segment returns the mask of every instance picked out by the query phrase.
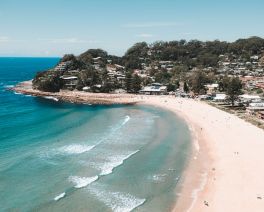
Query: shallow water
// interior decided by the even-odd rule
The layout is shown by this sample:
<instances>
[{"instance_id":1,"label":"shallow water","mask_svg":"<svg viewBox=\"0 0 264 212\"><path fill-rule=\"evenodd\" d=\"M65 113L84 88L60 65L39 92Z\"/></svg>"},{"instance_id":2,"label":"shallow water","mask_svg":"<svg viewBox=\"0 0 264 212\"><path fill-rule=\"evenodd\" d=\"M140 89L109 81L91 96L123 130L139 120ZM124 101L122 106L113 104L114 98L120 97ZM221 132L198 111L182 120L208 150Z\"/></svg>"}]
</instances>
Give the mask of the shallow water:
<instances>
[{"instance_id":1,"label":"shallow water","mask_svg":"<svg viewBox=\"0 0 264 212\"><path fill-rule=\"evenodd\" d=\"M0 210L41 211L129 211L169 211L176 197L175 192L190 149L190 135L187 125L173 114L171 112L145 106L98 106L76 105L40 98L21 95L6 91L5 88L13 85L20 81L31 79L37 70L45 69L53 66L59 60L55 58L49 59L39 58L0 58L0 90L1 94L0 113L0 181Z\"/></svg>"}]
</instances>

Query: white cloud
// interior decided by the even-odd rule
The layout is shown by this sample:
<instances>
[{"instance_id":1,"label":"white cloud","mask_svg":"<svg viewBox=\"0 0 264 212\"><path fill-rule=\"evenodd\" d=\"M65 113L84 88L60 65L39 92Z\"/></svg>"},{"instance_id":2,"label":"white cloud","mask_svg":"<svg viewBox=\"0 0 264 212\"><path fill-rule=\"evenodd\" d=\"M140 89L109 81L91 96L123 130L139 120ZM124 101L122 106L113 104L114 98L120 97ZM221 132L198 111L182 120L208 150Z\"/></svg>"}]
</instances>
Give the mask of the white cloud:
<instances>
[{"instance_id":1,"label":"white cloud","mask_svg":"<svg viewBox=\"0 0 264 212\"><path fill-rule=\"evenodd\" d=\"M41 41L46 41L52 43L64 43L73 44L88 43L100 43L99 41L95 40L83 40L76 38L58 38L54 39L37 39Z\"/></svg>"},{"instance_id":2,"label":"white cloud","mask_svg":"<svg viewBox=\"0 0 264 212\"><path fill-rule=\"evenodd\" d=\"M169 27L176 26L180 26L184 25L182 23L170 22L149 22L147 23L127 24L122 25L123 28L146 28L163 27Z\"/></svg>"},{"instance_id":3,"label":"white cloud","mask_svg":"<svg viewBox=\"0 0 264 212\"><path fill-rule=\"evenodd\" d=\"M10 39L8 37L4 36L0 36L0 43L5 43L10 41Z\"/></svg>"},{"instance_id":4,"label":"white cloud","mask_svg":"<svg viewBox=\"0 0 264 212\"><path fill-rule=\"evenodd\" d=\"M135 35L138 37L145 38L150 38L154 36L153 34L142 33L142 34Z\"/></svg>"}]
</instances>

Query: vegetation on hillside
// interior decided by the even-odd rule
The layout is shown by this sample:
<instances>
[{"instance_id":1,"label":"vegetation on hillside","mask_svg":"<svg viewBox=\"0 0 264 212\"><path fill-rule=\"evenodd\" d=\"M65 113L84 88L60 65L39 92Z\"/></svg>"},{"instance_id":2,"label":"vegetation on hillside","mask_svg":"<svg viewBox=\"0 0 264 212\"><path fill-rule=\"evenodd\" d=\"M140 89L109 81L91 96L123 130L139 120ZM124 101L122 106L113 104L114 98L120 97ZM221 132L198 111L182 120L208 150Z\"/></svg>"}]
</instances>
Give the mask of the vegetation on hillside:
<instances>
[{"instance_id":1,"label":"vegetation on hillside","mask_svg":"<svg viewBox=\"0 0 264 212\"><path fill-rule=\"evenodd\" d=\"M240 86L236 78L228 81L226 76L220 76L215 73L219 67L219 63L224 58L231 61L235 59L241 62L248 62L253 55L263 55L264 49L264 39L257 37L253 37L246 39L240 39L231 43L217 40L204 42L197 40L192 40L188 41L184 40L166 42L162 41L158 41L151 44L144 42L137 43L127 50L123 57L114 56L101 49L91 49L78 56L70 54L64 56L59 63L68 63L63 71L59 71L55 68L50 70L38 73L33 81L33 88L45 91L56 92L65 87L65 81L62 80L63 76L76 76L78 79L75 89L81 90L85 87L89 87L90 91L95 92L112 92L117 89L123 89L130 93L137 93L142 87L151 83L156 82L167 85L169 91L173 91L179 87L181 82L184 86L184 91L188 92L192 91L196 94L202 94L206 93L205 85L208 83L219 83L219 90L227 92L232 96L231 100L235 99L236 93L232 94L232 84L235 88ZM113 66L117 69L124 67L121 71L117 71L120 77L114 77L110 75L107 67L108 65ZM138 74L143 70L144 74ZM168 63L170 67L165 67Z\"/></svg>"}]
</instances>

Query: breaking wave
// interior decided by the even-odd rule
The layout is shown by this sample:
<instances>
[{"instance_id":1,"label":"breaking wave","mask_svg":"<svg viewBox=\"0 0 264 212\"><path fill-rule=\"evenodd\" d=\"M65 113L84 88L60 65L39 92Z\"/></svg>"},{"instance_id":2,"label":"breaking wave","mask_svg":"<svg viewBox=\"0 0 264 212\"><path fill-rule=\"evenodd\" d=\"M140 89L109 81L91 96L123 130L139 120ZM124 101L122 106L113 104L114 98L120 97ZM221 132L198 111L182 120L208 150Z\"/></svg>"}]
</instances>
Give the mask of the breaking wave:
<instances>
[{"instance_id":1,"label":"breaking wave","mask_svg":"<svg viewBox=\"0 0 264 212\"><path fill-rule=\"evenodd\" d=\"M113 211L116 212L129 212L133 210L141 205L145 203L146 199L141 199L134 196L128 193L118 192L101 191L96 189L89 189L91 193L95 196L100 200Z\"/></svg>"},{"instance_id":2,"label":"breaking wave","mask_svg":"<svg viewBox=\"0 0 264 212\"><path fill-rule=\"evenodd\" d=\"M69 179L69 181L75 184L75 186L73 187L77 188L81 188L85 187L98 179L98 176L90 177L84 177L74 176L70 176Z\"/></svg>"},{"instance_id":3,"label":"breaking wave","mask_svg":"<svg viewBox=\"0 0 264 212\"><path fill-rule=\"evenodd\" d=\"M64 196L65 198L66 193L64 192L60 194L53 199L56 201L57 201L63 198Z\"/></svg>"},{"instance_id":4,"label":"breaking wave","mask_svg":"<svg viewBox=\"0 0 264 212\"><path fill-rule=\"evenodd\" d=\"M58 102L59 100L60 99L50 96L43 96L43 98L51 100Z\"/></svg>"},{"instance_id":5,"label":"breaking wave","mask_svg":"<svg viewBox=\"0 0 264 212\"><path fill-rule=\"evenodd\" d=\"M138 149L137 151L131 152L127 155L123 155L113 156L109 157L107 162L106 162L102 165L99 167L101 171L100 175L107 175L112 173L114 168L115 168L123 164L123 162L138 152L140 151Z\"/></svg>"},{"instance_id":6,"label":"breaking wave","mask_svg":"<svg viewBox=\"0 0 264 212\"><path fill-rule=\"evenodd\" d=\"M130 119L130 116L127 115L121 125L122 126L126 124Z\"/></svg>"},{"instance_id":7,"label":"breaking wave","mask_svg":"<svg viewBox=\"0 0 264 212\"><path fill-rule=\"evenodd\" d=\"M60 148L59 150L61 153L72 154L79 154L84 153L89 151L95 147L95 145L90 146L78 144L70 144L72 145L65 146Z\"/></svg>"}]
</instances>

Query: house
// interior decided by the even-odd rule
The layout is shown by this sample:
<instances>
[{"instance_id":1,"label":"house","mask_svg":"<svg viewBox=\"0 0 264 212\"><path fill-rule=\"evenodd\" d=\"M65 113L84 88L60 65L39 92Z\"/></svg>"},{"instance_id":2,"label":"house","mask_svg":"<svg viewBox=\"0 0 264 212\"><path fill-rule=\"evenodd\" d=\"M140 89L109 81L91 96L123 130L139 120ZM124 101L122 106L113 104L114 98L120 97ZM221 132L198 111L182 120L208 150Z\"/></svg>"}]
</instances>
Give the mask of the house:
<instances>
[{"instance_id":1,"label":"house","mask_svg":"<svg viewBox=\"0 0 264 212\"><path fill-rule=\"evenodd\" d=\"M253 55L255 56L251 56L250 59L253 60L258 60L259 59L258 55Z\"/></svg>"},{"instance_id":2,"label":"house","mask_svg":"<svg viewBox=\"0 0 264 212\"><path fill-rule=\"evenodd\" d=\"M227 95L223 93L218 93L220 94L216 94L216 96L212 99L215 101L220 102L224 102L226 100L227 96Z\"/></svg>"},{"instance_id":3,"label":"house","mask_svg":"<svg viewBox=\"0 0 264 212\"><path fill-rule=\"evenodd\" d=\"M256 104L258 103L253 103L251 104L255 104L257 105L250 105L250 106L246 108L246 113L250 115L255 115L260 112L264 112L264 103L262 107L262 105L258 105Z\"/></svg>"},{"instance_id":4,"label":"house","mask_svg":"<svg viewBox=\"0 0 264 212\"><path fill-rule=\"evenodd\" d=\"M62 62L58 64L55 68L55 71L65 71L67 67L70 63L70 61L66 61L68 62Z\"/></svg>"},{"instance_id":5,"label":"house","mask_svg":"<svg viewBox=\"0 0 264 212\"><path fill-rule=\"evenodd\" d=\"M245 94L244 95L240 95L239 98L243 103L256 102L260 102L261 100L260 96L255 95L251 95Z\"/></svg>"},{"instance_id":6,"label":"house","mask_svg":"<svg viewBox=\"0 0 264 212\"><path fill-rule=\"evenodd\" d=\"M77 85L78 81L78 77L74 76L62 76L61 79L63 80L64 86L63 85L64 89L74 90Z\"/></svg>"},{"instance_id":7,"label":"house","mask_svg":"<svg viewBox=\"0 0 264 212\"><path fill-rule=\"evenodd\" d=\"M211 94L218 90L219 84L215 83L213 84L208 84L204 86L207 88L207 93L210 94Z\"/></svg>"},{"instance_id":8,"label":"house","mask_svg":"<svg viewBox=\"0 0 264 212\"><path fill-rule=\"evenodd\" d=\"M167 94L167 86L163 86L162 84L158 83L153 83L149 86L144 87L141 91L138 92L142 94L153 95L163 95Z\"/></svg>"},{"instance_id":9,"label":"house","mask_svg":"<svg viewBox=\"0 0 264 212\"><path fill-rule=\"evenodd\" d=\"M93 66L96 70L100 69L102 61L102 58L100 57L95 57L97 58L93 58Z\"/></svg>"},{"instance_id":10,"label":"house","mask_svg":"<svg viewBox=\"0 0 264 212\"><path fill-rule=\"evenodd\" d=\"M125 69L125 67L118 64L114 64L116 68L116 69L121 71Z\"/></svg>"}]
</instances>

